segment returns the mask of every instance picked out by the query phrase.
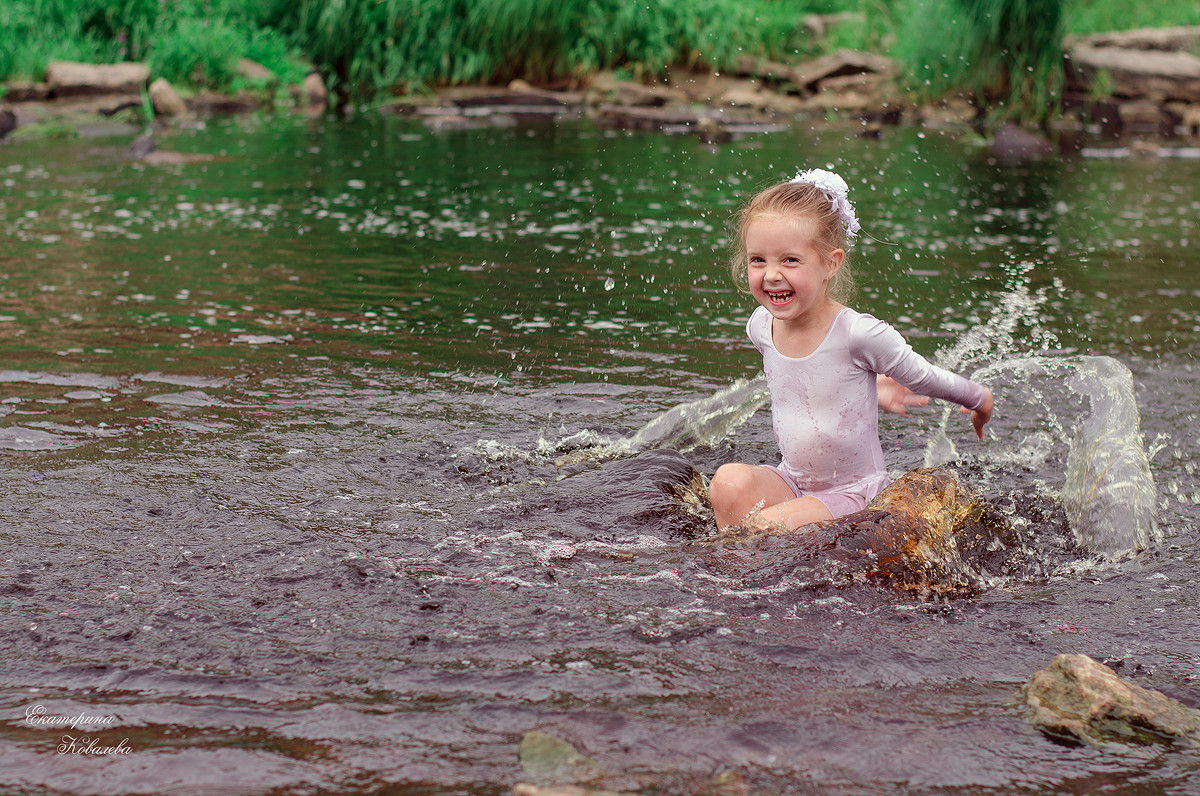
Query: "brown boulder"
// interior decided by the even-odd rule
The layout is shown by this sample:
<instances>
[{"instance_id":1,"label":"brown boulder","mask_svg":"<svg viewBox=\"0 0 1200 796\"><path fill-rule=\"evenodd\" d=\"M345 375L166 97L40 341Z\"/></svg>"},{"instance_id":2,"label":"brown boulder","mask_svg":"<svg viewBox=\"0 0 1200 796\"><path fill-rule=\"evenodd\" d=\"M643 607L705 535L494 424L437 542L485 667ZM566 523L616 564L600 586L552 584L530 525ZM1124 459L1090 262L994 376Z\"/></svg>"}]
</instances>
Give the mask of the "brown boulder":
<instances>
[{"instance_id":1,"label":"brown boulder","mask_svg":"<svg viewBox=\"0 0 1200 796\"><path fill-rule=\"evenodd\" d=\"M821 108L843 110L858 110L883 108L893 103L895 93L891 76L875 73L859 73L826 79L820 82L818 93L809 100L809 104Z\"/></svg>"},{"instance_id":2,"label":"brown boulder","mask_svg":"<svg viewBox=\"0 0 1200 796\"><path fill-rule=\"evenodd\" d=\"M735 73L741 77L753 77L776 81L786 81L791 80L793 67L787 64L745 56L740 56L736 63Z\"/></svg>"},{"instance_id":3,"label":"brown boulder","mask_svg":"<svg viewBox=\"0 0 1200 796\"><path fill-rule=\"evenodd\" d=\"M328 103L328 91L320 74L314 71L309 73L303 82L302 95L306 103L310 108L319 109L325 108Z\"/></svg>"},{"instance_id":4,"label":"brown boulder","mask_svg":"<svg viewBox=\"0 0 1200 796\"><path fill-rule=\"evenodd\" d=\"M1045 733L1054 737L1071 739L1102 747L1117 744L1177 743L1189 746L1200 746L1200 711L1185 706L1161 693L1125 682L1110 668L1084 655L1063 654L1056 656L1048 667L1034 674L1021 690L1027 719Z\"/></svg>"},{"instance_id":5,"label":"brown boulder","mask_svg":"<svg viewBox=\"0 0 1200 796\"><path fill-rule=\"evenodd\" d=\"M910 471L890 485L862 511L790 531L754 529L721 535L694 544L709 565L752 586L775 583L793 575L800 566L818 567L834 586L868 583L924 597L970 596L980 591L987 576L1006 571L1014 554L1013 531L1001 513L949 470L922 468Z\"/></svg>"}]
</instances>

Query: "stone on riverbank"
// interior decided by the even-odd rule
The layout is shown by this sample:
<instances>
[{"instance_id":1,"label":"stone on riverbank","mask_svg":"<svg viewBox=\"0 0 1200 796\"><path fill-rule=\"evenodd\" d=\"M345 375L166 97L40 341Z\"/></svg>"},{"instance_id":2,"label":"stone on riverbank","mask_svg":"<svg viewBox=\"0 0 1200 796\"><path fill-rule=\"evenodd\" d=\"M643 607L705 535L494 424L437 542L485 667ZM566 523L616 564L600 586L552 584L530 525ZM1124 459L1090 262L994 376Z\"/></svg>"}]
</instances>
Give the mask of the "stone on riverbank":
<instances>
[{"instance_id":1,"label":"stone on riverbank","mask_svg":"<svg viewBox=\"0 0 1200 796\"><path fill-rule=\"evenodd\" d=\"M1180 27L1140 29L1069 37L1064 42L1068 50L1078 46L1111 47L1132 50L1192 51L1200 49L1200 26L1184 26Z\"/></svg>"},{"instance_id":2,"label":"stone on riverbank","mask_svg":"<svg viewBox=\"0 0 1200 796\"><path fill-rule=\"evenodd\" d=\"M843 49L829 55L806 62L793 68L790 76L793 83L808 92L816 92L824 81L834 78L856 75L871 74L891 77L897 74L898 70L892 60L886 57L866 52Z\"/></svg>"},{"instance_id":3,"label":"stone on riverbank","mask_svg":"<svg viewBox=\"0 0 1200 796\"><path fill-rule=\"evenodd\" d=\"M241 58L237 64L236 71L239 76L255 89L273 92L278 88L279 78L273 71L258 63L246 58Z\"/></svg>"},{"instance_id":4,"label":"stone on riverbank","mask_svg":"<svg viewBox=\"0 0 1200 796\"><path fill-rule=\"evenodd\" d=\"M189 114L187 105L169 82L163 78L159 78L151 83L148 92L155 113L169 117L183 117Z\"/></svg>"},{"instance_id":5,"label":"stone on riverbank","mask_svg":"<svg viewBox=\"0 0 1200 796\"><path fill-rule=\"evenodd\" d=\"M1161 693L1125 682L1110 668L1084 655L1063 654L1056 657L1047 668L1035 673L1021 691L1027 719L1045 733L1056 738L1066 738L1101 747L1114 745L1176 743L1193 747L1200 746L1200 711L1187 707Z\"/></svg>"},{"instance_id":6,"label":"stone on riverbank","mask_svg":"<svg viewBox=\"0 0 1200 796\"><path fill-rule=\"evenodd\" d=\"M45 81L49 87L51 96L58 98L67 97L122 93L137 94L150 78L149 68L145 64L129 62L110 64L92 64L63 61L52 61L46 66Z\"/></svg>"},{"instance_id":7,"label":"stone on riverbank","mask_svg":"<svg viewBox=\"0 0 1200 796\"><path fill-rule=\"evenodd\" d=\"M302 88L302 95L309 107L314 109L323 108L329 104L329 89L325 89L325 81L320 76L320 72L308 72L304 80L304 88Z\"/></svg>"},{"instance_id":8,"label":"stone on riverbank","mask_svg":"<svg viewBox=\"0 0 1200 796\"><path fill-rule=\"evenodd\" d=\"M1085 93L1102 87L1114 97L1143 99L1158 102L1175 101L1182 102L1200 102L1200 57L1186 52L1166 52L1154 50L1136 50L1111 47L1085 46L1074 47L1068 54L1068 79L1071 89Z\"/></svg>"}]
</instances>

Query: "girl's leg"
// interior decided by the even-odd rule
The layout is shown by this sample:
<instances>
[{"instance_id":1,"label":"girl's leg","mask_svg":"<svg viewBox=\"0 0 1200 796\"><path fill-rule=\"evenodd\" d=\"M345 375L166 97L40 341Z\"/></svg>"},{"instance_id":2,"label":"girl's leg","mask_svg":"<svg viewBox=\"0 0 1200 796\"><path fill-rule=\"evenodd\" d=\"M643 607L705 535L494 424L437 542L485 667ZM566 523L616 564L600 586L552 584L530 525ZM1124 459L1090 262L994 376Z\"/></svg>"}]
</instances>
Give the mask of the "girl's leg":
<instances>
[{"instance_id":1,"label":"girl's leg","mask_svg":"<svg viewBox=\"0 0 1200 796\"><path fill-rule=\"evenodd\" d=\"M797 498L763 509L760 516L768 529L781 527L790 531L815 522L832 519L833 515L822 501L815 497L806 496Z\"/></svg>"},{"instance_id":2,"label":"girl's leg","mask_svg":"<svg viewBox=\"0 0 1200 796\"><path fill-rule=\"evenodd\" d=\"M780 475L766 467L744 464L727 464L718 469L709 486L709 493L719 530L723 532L734 526L754 526L781 527L792 530L809 523L832 518L830 512L822 502L812 497L798 497Z\"/></svg>"}]
</instances>

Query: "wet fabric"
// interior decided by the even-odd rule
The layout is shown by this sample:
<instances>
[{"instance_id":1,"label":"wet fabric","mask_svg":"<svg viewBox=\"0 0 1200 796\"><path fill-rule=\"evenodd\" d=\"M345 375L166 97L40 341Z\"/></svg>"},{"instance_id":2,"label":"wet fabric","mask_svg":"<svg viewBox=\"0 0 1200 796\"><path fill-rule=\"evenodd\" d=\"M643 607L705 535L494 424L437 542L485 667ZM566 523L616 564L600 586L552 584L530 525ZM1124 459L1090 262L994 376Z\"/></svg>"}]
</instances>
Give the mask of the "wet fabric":
<instances>
[{"instance_id":1,"label":"wet fabric","mask_svg":"<svg viewBox=\"0 0 1200 796\"><path fill-rule=\"evenodd\" d=\"M984 387L934 365L915 352L891 325L846 307L838 313L821 345L810 355L798 358L785 356L776 349L772 340L772 315L760 306L747 322L747 333L762 355L772 403L773 429L783 458L778 470L807 495L832 492L851 497L860 509L889 483L878 435L877 374L887 375L920 395L950 400L976 410L987 400Z\"/></svg>"}]
</instances>

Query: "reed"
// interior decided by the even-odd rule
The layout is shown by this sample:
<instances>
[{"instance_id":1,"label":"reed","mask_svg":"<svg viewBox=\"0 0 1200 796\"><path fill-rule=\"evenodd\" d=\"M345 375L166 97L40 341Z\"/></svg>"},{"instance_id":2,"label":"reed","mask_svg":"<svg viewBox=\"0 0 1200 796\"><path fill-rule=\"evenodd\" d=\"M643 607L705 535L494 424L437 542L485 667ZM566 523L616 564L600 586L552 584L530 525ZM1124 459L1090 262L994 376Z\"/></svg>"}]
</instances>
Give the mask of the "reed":
<instances>
[{"instance_id":1,"label":"reed","mask_svg":"<svg viewBox=\"0 0 1200 796\"><path fill-rule=\"evenodd\" d=\"M398 86L411 91L445 84L500 83L519 77L536 82L578 81L600 69L623 67L638 75L655 76L678 64L726 68L742 53L780 58L804 49L801 22L807 6L766 0L664 0L650 4L625 0L316 0L274 0L266 5L264 22L286 32L292 41L333 77L335 89L346 96L362 96Z\"/></svg>"},{"instance_id":2,"label":"reed","mask_svg":"<svg viewBox=\"0 0 1200 796\"><path fill-rule=\"evenodd\" d=\"M1043 124L1057 112L1064 78L1062 66L1062 42L1065 31L1064 0L908 0L902 31L896 41L895 53L908 64L917 93L935 97L958 92L968 98L988 121L1015 120L1028 124Z\"/></svg>"}]
</instances>

